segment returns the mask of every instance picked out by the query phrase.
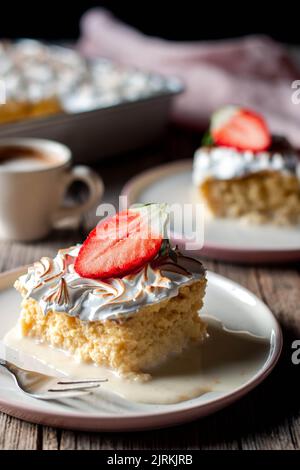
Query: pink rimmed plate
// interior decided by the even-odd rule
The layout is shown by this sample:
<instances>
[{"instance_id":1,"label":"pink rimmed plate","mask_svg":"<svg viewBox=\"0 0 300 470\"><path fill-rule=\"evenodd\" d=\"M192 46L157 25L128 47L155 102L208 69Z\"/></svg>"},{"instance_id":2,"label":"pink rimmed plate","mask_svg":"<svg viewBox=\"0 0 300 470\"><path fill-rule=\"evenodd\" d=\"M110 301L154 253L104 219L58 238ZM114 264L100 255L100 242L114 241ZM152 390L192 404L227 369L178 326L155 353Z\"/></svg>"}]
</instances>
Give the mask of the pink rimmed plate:
<instances>
[{"instance_id":1,"label":"pink rimmed plate","mask_svg":"<svg viewBox=\"0 0 300 470\"><path fill-rule=\"evenodd\" d=\"M200 418L227 406L249 392L267 377L276 364L282 348L282 335L279 325L269 308L252 293L239 285L219 275L207 272L208 284L203 315L212 315L223 324L225 328L241 332L248 332L264 341L266 348L263 356L256 361L256 356L241 358L234 354L221 368L213 360L211 367L217 370L218 391L208 392L194 399L170 405L154 405L131 402L111 393L98 393L61 401L41 401L27 397L17 390L11 378L0 367L0 410L15 417L28 421L56 427L96 431L122 431L143 430L170 426ZM15 270L0 275L0 339L17 323L20 306L20 296L12 287L14 281L24 270ZM228 382L228 373L231 378Z\"/></svg>"},{"instance_id":2,"label":"pink rimmed plate","mask_svg":"<svg viewBox=\"0 0 300 470\"><path fill-rule=\"evenodd\" d=\"M204 225L204 244L202 248L192 252L193 256L205 257L225 261L248 263L265 263L292 262L300 259L300 225L284 227L267 224L257 225L244 223L236 219L222 219L205 216ZM128 197L128 204L138 203L161 202L172 204L189 204L201 203L200 197L192 182L192 160L183 160L159 166L144 172L131 179L123 188L122 195ZM183 235L173 233L172 237L175 242L184 248L191 235L187 232ZM193 226L193 220L188 220L188 226ZM187 214L187 218L192 218L192 215Z\"/></svg>"}]
</instances>

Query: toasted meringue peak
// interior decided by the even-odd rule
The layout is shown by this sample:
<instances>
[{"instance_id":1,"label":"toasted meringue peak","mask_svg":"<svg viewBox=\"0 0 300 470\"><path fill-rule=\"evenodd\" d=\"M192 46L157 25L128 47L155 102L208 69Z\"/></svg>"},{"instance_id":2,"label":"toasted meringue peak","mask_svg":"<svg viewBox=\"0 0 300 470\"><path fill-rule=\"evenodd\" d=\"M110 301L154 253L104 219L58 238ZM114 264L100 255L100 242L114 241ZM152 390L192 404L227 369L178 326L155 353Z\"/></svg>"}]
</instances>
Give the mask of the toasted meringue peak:
<instances>
[{"instance_id":1,"label":"toasted meringue peak","mask_svg":"<svg viewBox=\"0 0 300 470\"><path fill-rule=\"evenodd\" d=\"M80 244L64 250L60 250L54 259L44 257L38 262L29 267L28 272L17 280L15 286L25 296L37 300L44 314L53 311L65 313L71 316L77 317L84 321L103 321L109 319L117 319L135 314L142 307L176 296L180 287L187 285L204 276L205 272L201 262L185 257L175 250L158 257L152 262L147 264L139 271L128 275L122 278L112 278L104 281L82 277L74 271L74 263L80 249Z\"/></svg>"}]
</instances>

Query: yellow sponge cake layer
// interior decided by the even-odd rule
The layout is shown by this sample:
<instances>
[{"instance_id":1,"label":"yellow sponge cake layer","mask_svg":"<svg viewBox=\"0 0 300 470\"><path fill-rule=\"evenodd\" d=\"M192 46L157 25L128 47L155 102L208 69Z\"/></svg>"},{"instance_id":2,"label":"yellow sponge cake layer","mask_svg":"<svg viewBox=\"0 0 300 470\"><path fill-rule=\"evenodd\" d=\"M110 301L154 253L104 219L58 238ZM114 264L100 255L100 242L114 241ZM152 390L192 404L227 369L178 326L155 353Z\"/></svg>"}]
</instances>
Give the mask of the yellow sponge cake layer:
<instances>
[{"instance_id":1,"label":"yellow sponge cake layer","mask_svg":"<svg viewBox=\"0 0 300 470\"><path fill-rule=\"evenodd\" d=\"M254 174L251 174L245 177L225 180L212 178L207 178L199 187L200 192L209 209L215 216L222 217L230 217L234 218L244 216L251 217L251 221L259 223L272 222L279 225L294 224L300 222L300 186L298 178L293 175L281 172L271 171L265 171Z\"/></svg>"},{"instance_id":2,"label":"yellow sponge cake layer","mask_svg":"<svg viewBox=\"0 0 300 470\"><path fill-rule=\"evenodd\" d=\"M111 320L99 321L84 321L64 313L51 311L45 315L41 310L37 301L29 297L23 300L20 322L23 335L35 338L52 346L67 351L82 361L91 362L111 368L123 375L141 373L163 361L169 355L173 353L180 353L191 340L198 341L206 337L206 327L199 315L199 311L202 307L207 279L203 278L179 289L178 295L154 304L145 306L133 315Z\"/></svg>"}]
</instances>

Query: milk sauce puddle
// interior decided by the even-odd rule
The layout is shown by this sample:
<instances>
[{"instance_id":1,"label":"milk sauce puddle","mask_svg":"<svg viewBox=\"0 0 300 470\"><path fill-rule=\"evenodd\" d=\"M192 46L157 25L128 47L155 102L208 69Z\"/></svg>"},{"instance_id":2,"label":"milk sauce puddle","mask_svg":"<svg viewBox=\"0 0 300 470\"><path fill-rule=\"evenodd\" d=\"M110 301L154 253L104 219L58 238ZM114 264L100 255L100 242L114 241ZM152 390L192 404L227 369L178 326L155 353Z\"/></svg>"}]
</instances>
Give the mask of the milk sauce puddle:
<instances>
[{"instance_id":1,"label":"milk sauce puddle","mask_svg":"<svg viewBox=\"0 0 300 470\"><path fill-rule=\"evenodd\" d=\"M31 338L22 337L17 326L8 332L4 339L5 344L19 353L20 357L24 354L33 358L48 369L47 373L53 375L63 375L81 378L100 378L109 379L101 385L101 389L118 395L132 402L155 404L174 404L198 397L209 392L227 393L241 386L251 379L264 365L270 353L270 343L268 339L255 336L247 332L236 332L226 329L221 322L212 317L206 315L209 336L204 342L190 345L181 355L172 356L160 366L145 372L150 372L152 376L151 380L144 382L139 380L120 377L107 368L78 362L63 351L56 350L48 345L36 342Z\"/></svg>"}]
</instances>

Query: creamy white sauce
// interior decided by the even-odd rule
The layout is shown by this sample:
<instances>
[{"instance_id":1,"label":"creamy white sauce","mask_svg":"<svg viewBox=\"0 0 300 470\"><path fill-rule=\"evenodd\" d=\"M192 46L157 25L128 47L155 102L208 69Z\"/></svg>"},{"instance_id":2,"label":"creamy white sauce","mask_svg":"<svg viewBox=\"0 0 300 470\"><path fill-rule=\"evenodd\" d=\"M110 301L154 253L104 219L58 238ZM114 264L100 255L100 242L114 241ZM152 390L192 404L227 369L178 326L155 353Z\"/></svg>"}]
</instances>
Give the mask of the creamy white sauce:
<instances>
[{"instance_id":1,"label":"creamy white sauce","mask_svg":"<svg viewBox=\"0 0 300 470\"><path fill-rule=\"evenodd\" d=\"M104 378L108 381L101 384L101 388L134 402L161 404L168 404L177 403L194 398L209 392L227 392L244 384L263 366L269 354L270 345L268 340L256 337L248 333L230 332L225 330L219 322L212 318L207 317L209 338L200 344L193 344L180 355L172 356L164 363L153 370L145 371L151 373L152 378L145 382L135 379L122 378L106 368L78 362L65 353L20 335L19 329L15 327L3 338L6 345L22 354L29 355L52 369L48 373L52 375L63 375L81 378Z\"/></svg>"}]
</instances>

